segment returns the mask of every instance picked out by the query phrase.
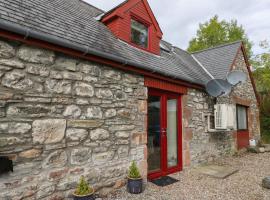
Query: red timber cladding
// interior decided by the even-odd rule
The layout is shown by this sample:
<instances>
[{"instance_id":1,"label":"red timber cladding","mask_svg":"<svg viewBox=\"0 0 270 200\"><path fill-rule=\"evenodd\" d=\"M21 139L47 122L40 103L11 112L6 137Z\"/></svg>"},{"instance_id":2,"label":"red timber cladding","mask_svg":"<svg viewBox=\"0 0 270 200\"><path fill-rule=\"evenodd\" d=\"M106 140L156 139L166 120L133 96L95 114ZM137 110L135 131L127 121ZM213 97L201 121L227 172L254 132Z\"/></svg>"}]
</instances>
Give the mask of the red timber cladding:
<instances>
[{"instance_id":1,"label":"red timber cladding","mask_svg":"<svg viewBox=\"0 0 270 200\"><path fill-rule=\"evenodd\" d=\"M161 80L153 78L147 77L145 77L144 84L146 86L150 88L160 89L163 90L173 92L180 94L187 94L187 87L176 84L171 83Z\"/></svg>"},{"instance_id":2,"label":"red timber cladding","mask_svg":"<svg viewBox=\"0 0 270 200\"><path fill-rule=\"evenodd\" d=\"M111 30L116 37L134 46L158 55L160 55L160 48L159 44L162 37L162 33L158 25L146 0L131 0L126 3L115 10L107 16L106 15L102 18L102 22ZM134 19L148 26L149 34L148 48L145 49L135 45L135 44L131 43L131 19Z\"/></svg>"},{"instance_id":3,"label":"red timber cladding","mask_svg":"<svg viewBox=\"0 0 270 200\"><path fill-rule=\"evenodd\" d=\"M115 36L119 38L120 37L119 33L120 31L118 27L119 22L119 18L118 18L114 20L113 20L109 23L106 25L114 34Z\"/></svg>"}]
</instances>

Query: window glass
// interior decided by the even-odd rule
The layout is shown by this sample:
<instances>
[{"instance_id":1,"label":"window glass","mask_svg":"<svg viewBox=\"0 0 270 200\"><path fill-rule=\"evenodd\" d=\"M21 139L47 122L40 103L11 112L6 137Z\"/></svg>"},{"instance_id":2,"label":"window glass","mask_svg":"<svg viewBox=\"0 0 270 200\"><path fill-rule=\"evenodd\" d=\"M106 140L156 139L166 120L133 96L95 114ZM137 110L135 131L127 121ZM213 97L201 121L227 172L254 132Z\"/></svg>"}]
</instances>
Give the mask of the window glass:
<instances>
[{"instance_id":1,"label":"window glass","mask_svg":"<svg viewBox=\"0 0 270 200\"><path fill-rule=\"evenodd\" d=\"M161 114L161 98L158 96L149 96L148 101L148 138L147 142L148 150L148 169L150 172L157 171L162 168L161 167L161 143L160 132L161 126L160 122Z\"/></svg>"},{"instance_id":2,"label":"window glass","mask_svg":"<svg viewBox=\"0 0 270 200\"><path fill-rule=\"evenodd\" d=\"M177 106L177 99L168 99L167 102L167 149L167 161L168 167L170 167L177 166L178 162L178 152L177 154L178 146L178 140L177 136L178 130L178 125Z\"/></svg>"},{"instance_id":3,"label":"window glass","mask_svg":"<svg viewBox=\"0 0 270 200\"><path fill-rule=\"evenodd\" d=\"M243 106L237 106L237 126L239 130L246 130L248 128L247 123L247 108Z\"/></svg>"},{"instance_id":4,"label":"window glass","mask_svg":"<svg viewBox=\"0 0 270 200\"><path fill-rule=\"evenodd\" d=\"M148 27L134 20L131 20L131 40L133 43L145 48L147 48L148 44Z\"/></svg>"}]
</instances>

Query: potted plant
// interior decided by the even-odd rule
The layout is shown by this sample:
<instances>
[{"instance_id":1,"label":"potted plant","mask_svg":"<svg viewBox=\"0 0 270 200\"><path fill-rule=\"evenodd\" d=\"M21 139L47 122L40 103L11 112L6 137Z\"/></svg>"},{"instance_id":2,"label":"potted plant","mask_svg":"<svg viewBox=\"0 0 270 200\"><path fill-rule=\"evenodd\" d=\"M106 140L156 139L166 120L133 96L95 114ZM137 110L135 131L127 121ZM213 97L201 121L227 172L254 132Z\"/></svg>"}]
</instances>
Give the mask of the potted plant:
<instances>
[{"instance_id":1,"label":"potted plant","mask_svg":"<svg viewBox=\"0 0 270 200\"><path fill-rule=\"evenodd\" d=\"M142 193L142 190L143 180L141 176L138 168L135 162L136 161L133 161L129 169L127 179L128 177L127 190L128 192L132 194L137 194Z\"/></svg>"},{"instance_id":2,"label":"potted plant","mask_svg":"<svg viewBox=\"0 0 270 200\"><path fill-rule=\"evenodd\" d=\"M94 189L88 185L88 184L83 176L80 179L80 180L74 193L73 194L74 200L93 200L95 199L94 194Z\"/></svg>"}]
</instances>

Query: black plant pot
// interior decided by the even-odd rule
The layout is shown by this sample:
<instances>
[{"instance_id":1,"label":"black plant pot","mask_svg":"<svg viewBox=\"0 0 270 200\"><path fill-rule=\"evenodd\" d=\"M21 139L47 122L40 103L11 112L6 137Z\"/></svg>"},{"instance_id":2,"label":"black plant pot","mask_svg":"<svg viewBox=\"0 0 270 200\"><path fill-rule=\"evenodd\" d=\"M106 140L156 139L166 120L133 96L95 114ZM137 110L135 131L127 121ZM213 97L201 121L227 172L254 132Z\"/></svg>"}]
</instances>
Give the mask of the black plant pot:
<instances>
[{"instance_id":1,"label":"black plant pot","mask_svg":"<svg viewBox=\"0 0 270 200\"><path fill-rule=\"evenodd\" d=\"M136 179L130 178L128 177L127 187L127 191L132 194L137 194L142 193L143 180L142 178L138 178Z\"/></svg>"},{"instance_id":2,"label":"black plant pot","mask_svg":"<svg viewBox=\"0 0 270 200\"><path fill-rule=\"evenodd\" d=\"M88 195L79 195L73 194L73 199L76 200L95 200L95 197L94 192Z\"/></svg>"}]
</instances>

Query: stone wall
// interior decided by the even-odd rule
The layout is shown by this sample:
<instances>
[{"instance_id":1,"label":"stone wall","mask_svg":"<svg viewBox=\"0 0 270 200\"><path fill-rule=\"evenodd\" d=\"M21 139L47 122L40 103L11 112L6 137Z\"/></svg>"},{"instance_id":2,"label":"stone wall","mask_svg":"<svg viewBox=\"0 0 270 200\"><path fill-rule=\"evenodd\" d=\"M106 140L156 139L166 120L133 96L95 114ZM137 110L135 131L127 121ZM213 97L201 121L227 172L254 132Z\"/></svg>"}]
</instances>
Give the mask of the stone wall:
<instances>
[{"instance_id":1,"label":"stone wall","mask_svg":"<svg viewBox=\"0 0 270 200\"><path fill-rule=\"evenodd\" d=\"M147 172L146 151L146 136L147 90L144 86L143 77L118 71L111 68L69 57L50 51L36 48L9 41L0 40L0 155L8 156L14 161L14 172L0 176L0 199L63 199L70 195L81 175L85 175L86 179L101 193L109 192L113 188L121 186L125 178L128 166L132 160L136 160L145 178Z\"/></svg>"},{"instance_id":2,"label":"stone wall","mask_svg":"<svg viewBox=\"0 0 270 200\"><path fill-rule=\"evenodd\" d=\"M248 76L248 79L245 83L237 85L233 90L229 98L223 97L218 99L218 102L223 103L227 103L238 104L246 106L248 106L248 122L250 137L255 139L258 140L260 139L260 128L259 109L255 94L254 89L252 85L250 77ZM233 67L234 70L239 70L243 71L248 75L248 72L244 58L243 52L241 51L237 54L237 59L235 60L235 64Z\"/></svg>"},{"instance_id":3,"label":"stone wall","mask_svg":"<svg viewBox=\"0 0 270 200\"><path fill-rule=\"evenodd\" d=\"M80 176L84 175L89 182L94 185L95 189L102 194L106 194L114 188L120 187L124 182L128 166L132 160L136 160L144 177L147 177L147 135L146 131L147 99L147 89L144 85L144 77L116 70L112 68L66 56L55 52L23 45L19 43L2 40L0 42L0 155L7 156L14 161L14 172L0 176L0 199L63 199L68 197L73 191ZM207 132L206 114L213 114L214 99L202 91L188 88L188 94L183 96L183 159L185 167L196 165L236 151L236 139L234 131L226 132ZM229 97L218 98L217 103L224 103L243 104L249 106L249 128L251 137L259 138L259 114L256 100L250 79L245 83L237 86ZM234 68L247 71L242 52L236 59Z\"/></svg>"},{"instance_id":4,"label":"stone wall","mask_svg":"<svg viewBox=\"0 0 270 200\"><path fill-rule=\"evenodd\" d=\"M183 97L183 155L184 167L192 166L214 160L214 159L227 154L231 154L237 151L237 131L215 132L207 132L207 122L204 116L208 114L214 115L214 99L210 97L204 92L192 89L189 89L188 94ZM230 95L225 97L220 97L216 99L216 103L241 104L249 107L248 112L248 121L250 138L260 139L260 132L259 111L255 94L250 77L248 77L248 81L235 87ZM234 70L241 70L248 74L247 68L242 51L240 51L235 61Z\"/></svg>"},{"instance_id":5,"label":"stone wall","mask_svg":"<svg viewBox=\"0 0 270 200\"><path fill-rule=\"evenodd\" d=\"M206 115L214 115L214 99L210 97L205 92L193 89L189 89L188 94L183 97L183 159L184 167L195 166L199 164L208 162L213 160L226 154L228 154L234 151L234 143L233 136L231 132L207 132L207 124Z\"/></svg>"}]
</instances>

